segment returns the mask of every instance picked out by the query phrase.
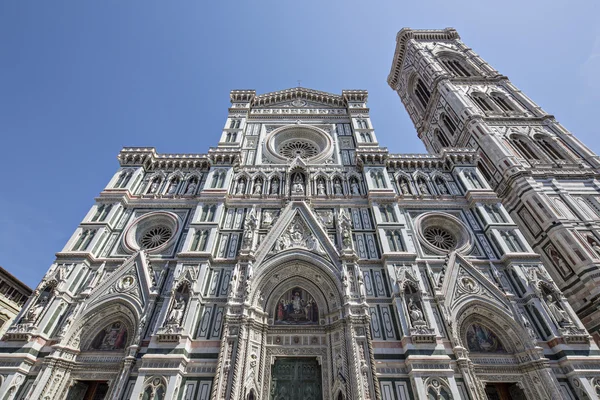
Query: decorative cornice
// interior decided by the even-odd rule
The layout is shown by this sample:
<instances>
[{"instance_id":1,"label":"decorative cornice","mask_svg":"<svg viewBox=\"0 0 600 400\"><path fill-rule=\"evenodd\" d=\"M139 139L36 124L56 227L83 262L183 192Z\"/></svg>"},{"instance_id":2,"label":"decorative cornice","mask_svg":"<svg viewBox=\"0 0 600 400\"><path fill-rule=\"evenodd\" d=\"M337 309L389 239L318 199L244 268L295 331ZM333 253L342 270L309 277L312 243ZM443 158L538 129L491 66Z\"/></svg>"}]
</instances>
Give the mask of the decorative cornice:
<instances>
[{"instance_id":1,"label":"decorative cornice","mask_svg":"<svg viewBox=\"0 0 600 400\"><path fill-rule=\"evenodd\" d=\"M301 99L323 103L338 107L345 107L345 98L334 94L301 87L297 87L279 91L267 93L253 97L252 106L265 106L279 102L288 101L296 99ZM347 91L351 93L355 91Z\"/></svg>"},{"instance_id":2,"label":"decorative cornice","mask_svg":"<svg viewBox=\"0 0 600 400\"><path fill-rule=\"evenodd\" d=\"M122 167L127 166L143 166L146 170L163 169L208 169L210 166L210 161L208 155L204 154L159 154L154 147L132 148L134 147L124 147L117 157Z\"/></svg>"},{"instance_id":3,"label":"decorative cornice","mask_svg":"<svg viewBox=\"0 0 600 400\"><path fill-rule=\"evenodd\" d=\"M396 87L401 71L407 43L410 39L421 40L430 40L439 41L456 40L460 39L460 37L454 28L448 28L441 30L415 30L408 28L403 28L398 33L396 39L397 43L390 72L387 79L388 83L393 90Z\"/></svg>"},{"instance_id":4,"label":"decorative cornice","mask_svg":"<svg viewBox=\"0 0 600 400\"><path fill-rule=\"evenodd\" d=\"M230 93L230 100L232 103L235 102L249 102L253 100L256 95L256 91L254 90L232 90Z\"/></svg>"},{"instance_id":5,"label":"decorative cornice","mask_svg":"<svg viewBox=\"0 0 600 400\"><path fill-rule=\"evenodd\" d=\"M460 165L467 166L476 166L479 157L473 149L463 148L444 148L440 154L393 154L388 157L386 161L386 166L391 168L402 169L435 168L449 168Z\"/></svg>"}]
</instances>

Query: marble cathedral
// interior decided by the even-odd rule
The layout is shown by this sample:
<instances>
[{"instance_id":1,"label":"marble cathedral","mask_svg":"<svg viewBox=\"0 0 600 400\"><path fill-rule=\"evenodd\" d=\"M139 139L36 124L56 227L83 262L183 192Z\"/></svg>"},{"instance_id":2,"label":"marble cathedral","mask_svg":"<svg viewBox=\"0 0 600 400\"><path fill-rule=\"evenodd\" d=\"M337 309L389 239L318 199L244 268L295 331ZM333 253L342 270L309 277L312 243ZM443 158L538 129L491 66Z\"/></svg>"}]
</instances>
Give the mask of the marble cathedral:
<instances>
[{"instance_id":1,"label":"marble cathedral","mask_svg":"<svg viewBox=\"0 0 600 400\"><path fill-rule=\"evenodd\" d=\"M401 29L388 82L404 103L429 154L391 154L379 144L369 117L366 90L345 90L337 95L300 87L261 95L251 90L234 90L220 142L203 154L159 154L152 148L123 148L118 157L120 166L0 343L1 399L287 400L498 399L597 399L600 392L600 352L591 334L599 336L600 195L599 158L469 48L453 29L420 31Z\"/></svg>"}]
</instances>

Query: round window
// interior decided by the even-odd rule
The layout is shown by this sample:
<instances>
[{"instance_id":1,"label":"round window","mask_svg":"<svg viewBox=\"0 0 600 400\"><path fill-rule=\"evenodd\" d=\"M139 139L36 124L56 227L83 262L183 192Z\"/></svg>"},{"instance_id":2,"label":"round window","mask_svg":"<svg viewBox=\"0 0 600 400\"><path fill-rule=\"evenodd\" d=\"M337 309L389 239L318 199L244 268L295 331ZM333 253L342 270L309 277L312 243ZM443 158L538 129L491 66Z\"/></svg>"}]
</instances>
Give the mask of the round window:
<instances>
[{"instance_id":1,"label":"round window","mask_svg":"<svg viewBox=\"0 0 600 400\"><path fill-rule=\"evenodd\" d=\"M454 235L449 232L443 228L435 226L432 226L425 229L423 233L424 237L430 244L443 250L451 250L456 247L457 241Z\"/></svg>"},{"instance_id":2,"label":"round window","mask_svg":"<svg viewBox=\"0 0 600 400\"><path fill-rule=\"evenodd\" d=\"M141 248L148 250L156 248L166 243L172 236L172 231L169 227L165 226L156 226L146 230L142 235L140 242Z\"/></svg>"},{"instance_id":3,"label":"round window","mask_svg":"<svg viewBox=\"0 0 600 400\"><path fill-rule=\"evenodd\" d=\"M319 149L314 144L307 141L301 140L291 140L293 141L288 141L280 145L278 150L279 154L291 160L295 159L297 156L304 159L316 156L319 152Z\"/></svg>"},{"instance_id":4,"label":"round window","mask_svg":"<svg viewBox=\"0 0 600 400\"><path fill-rule=\"evenodd\" d=\"M180 228L179 220L175 214L168 212L160 211L158 212L151 212L143 215L136 219L127 229L123 238L124 247L129 251L133 252L143 250L153 253L158 253L168 248L173 243L179 232Z\"/></svg>"},{"instance_id":5,"label":"round window","mask_svg":"<svg viewBox=\"0 0 600 400\"><path fill-rule=\"evenodd\" d=\"M445 254L454 250L460 253L466 254L473 248L473 238L468 227L458 218L450 214L439 212L430 212L419 215L415 220L415 225L417 236L423 247L431 253L438 254Z\"/></svg>"}]
</instances>

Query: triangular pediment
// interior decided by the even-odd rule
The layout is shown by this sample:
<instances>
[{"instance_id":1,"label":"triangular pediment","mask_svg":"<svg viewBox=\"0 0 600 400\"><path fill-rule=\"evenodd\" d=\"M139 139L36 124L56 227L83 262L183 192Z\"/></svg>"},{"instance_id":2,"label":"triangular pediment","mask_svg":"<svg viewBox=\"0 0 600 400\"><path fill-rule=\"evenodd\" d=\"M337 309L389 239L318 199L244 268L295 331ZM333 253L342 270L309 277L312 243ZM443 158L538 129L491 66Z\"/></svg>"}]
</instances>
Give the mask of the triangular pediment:
<instances>
[{"instance_id":1,"label":"triangular pediment","mask_svg":"<svg viewBox=\"0 0 600 400\"><path fill-rule=\"evenodd\" d=\"M452 310L465 301L471 299L476 298L492 300L497 304L502 304L504 308L510 309L508 302L503 291L498 288L495 283L491 282L486 276L465 257L455 252L449 255L445 270L441 287L441 293L444 298L444 303L448 310Z\"/></svg>"},{"instance_id":2,"label":"triangular pediment","mask_svg":"<svg viewBox=\"0 0 600 400\"><path fill-rule=\"evenodd\" d=\"M143 313L150 300L150 297L157 295L154 273L146 254L142 250L133 255L119 267L106 279L97 286L91 293L87 303L87 309L92 308L97 305L117 298L121 300L125 300L134 305L139 312Z\"/></svg>"},{"instance_id":3,"label":"triangular pediment","mask_svg":"<svg viewBox=\"0 0 600 400\"><path fill-rule=\"evenodd\" d=\"M289 251L305 250L334 263L339 257L339 253L334 244L331 240L313 212L304 201L291 202L283 211L280 216L260 245L257 249L256 258L257 265L259 265L265 260L279 254Z\"/></svg>"}]
</instances>

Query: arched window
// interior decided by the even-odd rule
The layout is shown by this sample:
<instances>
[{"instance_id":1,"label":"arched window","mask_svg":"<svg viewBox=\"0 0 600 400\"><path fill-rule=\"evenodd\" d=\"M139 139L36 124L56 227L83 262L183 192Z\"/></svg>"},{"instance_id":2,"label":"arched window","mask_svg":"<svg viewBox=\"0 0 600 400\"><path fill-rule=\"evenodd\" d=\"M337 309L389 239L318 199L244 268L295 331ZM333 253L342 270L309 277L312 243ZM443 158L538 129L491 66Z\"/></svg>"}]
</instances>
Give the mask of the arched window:
<instances>
[{"instance_id":1,"label":"arched window","mask_svg":"<svg viewBox=\"0 0 600 400\"><path fill-rule=\"evenodd\" d=\"M205 251L207 243L208 233L208 231L204 230L200 230L195 232L191 248L192 251L200 252Z\"/></svg>"},{"instance_id":2,"label":"arched window","mask_svg":"<svg viewBox=\"0 0 600 400\"><path fill-rule=\"evenodd\" d=\"M523 157L529 159L540 160L538 153L532 148L530 141L526 138L522 136L517 135L513 135L510 139L515 148L520 152Z\"/></svg>"},{"instance_id":3,"label":"arched window","mask_svg":"<svg viewBox=\"0 0 600 400\"><path fill-rule=\"evenodd\" d=\"M441 62L447 71L459 77L468 77L472 76L469 70L465 67L461 61L454 59L450 58L446 58L441 60Z\"/></svg>"},{"instance_id":4,"label":"arched window","mask_svg":"<svg viewBox=\"0 0 600 400\"><path fill-rule=\"evenodd\" d=\"M165 392L166 392L164 383L162 379L157 377L151 380L144 389L143 394L142 400L164 400L165 396Z\"/></svg>"},{"instance_id":5,"label":"arched window","mask_svg":"<svg viewBox=\"0 0 600 400\"><path fill-rule=\"evenodd\" d=\"M436 141L440 144L442 148L451 146L444 134L438 129L436 129L434 134Z\"/></svg>"},{"instance_id":6,"label":"arched window","mask_svg":"<svg viewBox=\"0 0 600 400\"><path fill-rule=\"evenodd\" d=\"M535 135L534 138L536 142L545 152L551 159L556 160L564 160L566 159L562 153L558 149L555 142L551 139L542 135Z\"/></svg>"},{"instance_id":7,"label":"arched window","mask_svg":"<svg viewBox=\"0 0 600 400\"><path fill-rule=\"evenodd\" d=\"M478 92L470 94L473 100L483 111L490 112L494 111L494 109L490 104L487 98L483 93Z\"/></svg>"},{"instance_id":8,"label":"arched window","mask_svg":"<svg viewBox=\"0 0 600 400\"><path fill-rule=\"evenodd\" d=\"M491 97L494 102L499 108L506 112L512 112L516 110L513 106L511 101L506 98L503 94L498 93L494 92L496 93L492 93L490 97Z\"/></svg>"},{"instance_id":9,"label":"arched window","mask_svg":"<svg viewBox=\"0 0 600 400\"><path fill-rule=\"evenodd\" d=\"M450 118L445 114L443 114L441 118L442 124L446 131L446 132L452 136L456 133L457 127L457 126L451 118Z\"/></svg>"},{"instance_id":10,"label":"arched window","mask_svg":"<svg viewBox=\"0 0 600 400\"><path fill-rule=\"evenodd\" d=\"M387 231L386 234L388 241L389 246L391 251L394 252L399 252L404 251L404 247L401 234L399 231L395 230L391 231Z\"/></svg>"},{"instance_id":11,"label":"arched window","mask_svg":"<svg viewBox=\"0 0 600 400\"><path fill-rule=\"evenodd\" d=\"M420 103L424 110L425 109L426 109L430 99L431 94L429 90L425 85L421 79L417 79L417 83L416 83L414 92Z\"/></svg>"},{"instance_id":12,"label":"arched window","mask_svg":"<svg viewBox=\"0 0 600 400\"><path fill-rule=\"evenodd\" d=\"M226 175L226 172L224 171L220 171L222 172L218 173L217 188L221 188L223 187Z\"/></svg>"}]
</instances>

